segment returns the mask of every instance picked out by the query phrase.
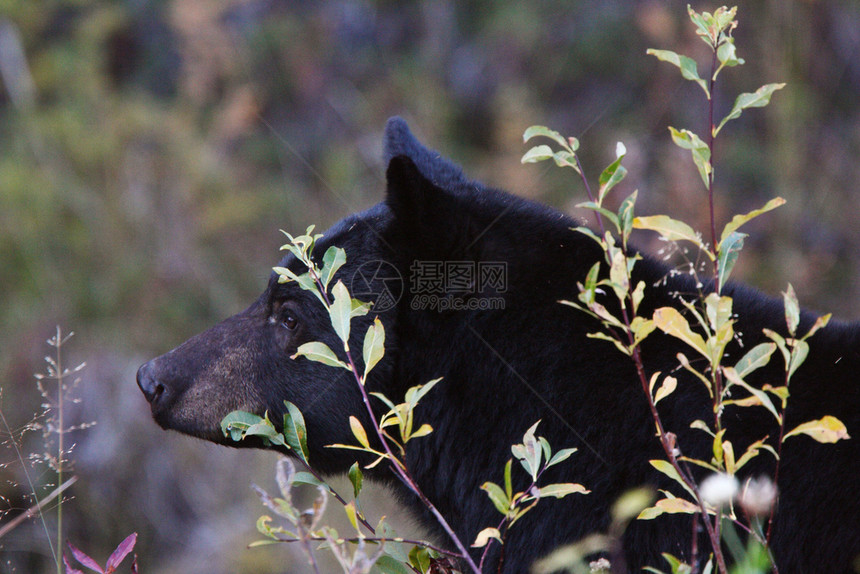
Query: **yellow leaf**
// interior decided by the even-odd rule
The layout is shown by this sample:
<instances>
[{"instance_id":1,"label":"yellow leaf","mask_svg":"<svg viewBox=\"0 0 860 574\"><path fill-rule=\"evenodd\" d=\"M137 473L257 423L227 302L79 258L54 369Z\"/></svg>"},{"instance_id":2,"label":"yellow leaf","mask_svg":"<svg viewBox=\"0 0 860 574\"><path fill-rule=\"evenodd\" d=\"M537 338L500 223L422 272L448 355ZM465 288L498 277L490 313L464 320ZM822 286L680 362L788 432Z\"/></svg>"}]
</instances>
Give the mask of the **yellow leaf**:
<instances>
[{"instance_id":1,"label":"yellow leaf","mask_svg":"<svg viewBox=\"0 0 860 574\"><path fill-rule=\"evenodd\" d=\"M491 539L497 539L500 543L502 542L500 530L492 527L488 527L479 532L474 543L470 546L477 548L485 547Z\"/></svg>"},{"instance_id":2,"label":"yellow leaf","mask_svg":"<svg viewBox=\"0 0 860 574\"><path fill-rule=\"evenodd\" d=\"M673 392L677 386L677 380L675 377L667 376L660 387L657 391L654 397L654 401L655 405L663 398L667 396Z\"/></svg>"},{"instance_id":3,"label":"yellow leaf","mask_svg":"<svg viewBox=\"0 0 860 574\"><path fill-rule=\"evenodd\" d=\"M640 513L637 518L641 520L647 520L652 519L662 514L694 514L699 512L699 507L689 501L679 498L667 498L659 500L653 507L647 508Z\"/></svg>"},{"instance_id":4,"label":"yellow leaf","mask_svg":"<svg viewBox=\"0 0 860 574\"><path fill-rule=\"evenodd\" d=\"M410 435L410 439L425 436L430 434L433 430L430 424L424 423L419 428L419 429L414 432Z\"/></svg>"},{"instance_id":5,"label":"yellow leaf","mask_svg":"<svg viewBox=\"0 0 860 574\"><path fill-rule=\"evenodd\" d=\"M370 446L368 440L367 435L362 425L358 419L354 416L350 416L349 419L350 426L353 433L356 438L361 445L367 448Z\"/></svg>"},{"instance_id":6,"label":"yellow leaf","mask_svg":"<svg viewBox=\"0 0 860 574\"><path fill-rule=\"evenodd\" d=\"M850 437L845 426L840 420L833 416L827 415L818 420L809 421L800 425L785 435L784 440L792 436L801 434L805 434L810 437L821 443L834 443L842 439L849 439Z\"/></svg>"},{"instance_id":7,"label":"yellow leaf","mask_svg":"<svg viewBox=\"0 0 860 574\"><path fill-rule=\"evenodd\" d=\"M681 313L676 309L672 307L662 307L654 311L653 320L656 326L662 331L667 334L678 338L703 355L706 359L710 359L707 346L702 336L692 331L687 321Z\"/></svg>"},{"instance_id":8,"label":"yellow leaf","mask_svg":"<svg viewBox=\"0 0 860 574\"><path fill-rule=\"evenodd\" d=\"M725 463L726 472L733 476L736 470L735 458L732 444L729 440L722 442L722 447Z\"/></svg>"}]
</instances>

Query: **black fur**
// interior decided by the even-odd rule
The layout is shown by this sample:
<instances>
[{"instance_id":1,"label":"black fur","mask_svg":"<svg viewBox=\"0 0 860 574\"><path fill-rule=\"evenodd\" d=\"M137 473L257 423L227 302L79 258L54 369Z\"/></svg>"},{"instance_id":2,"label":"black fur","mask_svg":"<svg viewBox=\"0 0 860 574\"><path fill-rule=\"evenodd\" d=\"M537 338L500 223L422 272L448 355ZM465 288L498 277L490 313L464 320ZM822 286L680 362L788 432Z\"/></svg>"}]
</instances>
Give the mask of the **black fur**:
<instances>
[{"instance_id":1,"label":"black fur","mask_svg":"<svg viewBox=\"0 0 860 574\"><path fill-rule=\"evenodd\" d=\"M387 201L346 219L327 232L314 253L320 257L330 244L345 248L348 262L337 275L348 287L361 265L382 260L395 266L405 283L398 305L378 313L386 328L386 356L372 374L369 387L399 401L407 388L443 377L416 410L420 422L430 422L435 432L410 443L406 460L419 485L468 544L483 527L498 525L500 517L479 485L488 480L500 482L511 447L540 418L539 431L557 449L577 446L580 452L546 474L544 482L580 482L593 493L542 502L507 535L503 572L526 572L530 563L556 547L607 527L609 505L627 489L648 483L683 495L647 462L663 456L633 364L610 344L585 336L600 327L581 312L557 303L577 296L576 284L602 255L592 240L571 229L577 222L553 209L474 183L456 166L419 143L402 120L394 117L386 127ZM293 284L280 285L273 276L265 293L245 311L141 367L138 380L160 425L227 444L218 431L219 419L235 408L280 414L286 398L301 408L308 425L311 463L326 473L345 472L355 457L323 445L353 441L346 421L351 413L368 424L355 383L347 373L301 358L289 359L301 343L318 339L340 349L320 302ZM854 439L823 446L806 437L792 438L784 446L779 485L781 493L772 546L782 573L849 572L860 553L860 357L857 325L832 324L812 337L810 357L792 381L786 428L829 414L843 420ZM460 302L487 297L503 302L503 309L471 310L414 309L410 279L415 261L500 262L506 264L507 282L480 293L464 294ZM691 518L682 515L632 522L623 539L629 571L647 565L664 568L661 551L686 558L690 548ZM703 432L688 429L691 421L712 418L703 385L678 371L679 389L659 406L666 428L676 433L686 455L709 459L711 446ZM725 291L732 296L745 350L764 340L762 327L785 333L783 303L748 288L731 284ZM677 294L695 295L696 287L688 277L670 276L665 266L646 257L636 265L635 275L647 284L643 316L662 306L680 307ZM725 415L737 453L753 441L778 432L765 409L733 409ZM675 370L681 345L675 340L655 333L644 345L643 356L649 372ZM783 381L782 361L777 356L754 378L758 385ZM773 457L763 453L746 466L742 476L772 474ZM358 350L374 314L353 321L351 348ZM404 491L404 498L428 526L444 537L417 499ZM385 469L374 472L373 477L402 488ZM289 255L280 264L301 273L301 264ZM286 313L298 321L292 332L281 324ZM815 315L803 314L801 331L812 324ZM743 350L733 344L728 361L735 361ZM524 487L525 474L515 467L516 483ZM485 571L496 573L497 551Z\"/></svg>"}]
</instances>

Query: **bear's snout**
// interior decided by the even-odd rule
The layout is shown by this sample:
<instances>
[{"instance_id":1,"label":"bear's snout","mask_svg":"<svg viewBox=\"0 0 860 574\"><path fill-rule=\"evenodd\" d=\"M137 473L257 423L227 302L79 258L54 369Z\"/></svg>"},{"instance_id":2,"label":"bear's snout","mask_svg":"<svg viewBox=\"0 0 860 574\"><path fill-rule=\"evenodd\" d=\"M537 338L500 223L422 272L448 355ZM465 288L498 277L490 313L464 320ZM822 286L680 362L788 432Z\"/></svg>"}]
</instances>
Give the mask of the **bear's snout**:
<instances>
[{"instance_id":1,"label":"bear's snout","mask_svg":"<svg viewBox=\"0 0 860 574\"><path fill-rule=\"evenodd\" d=\"M157 371L154 364L154 360L147 362L140 367L137 373L137 383L143 394L154 410L165 391L165 386L159 379L157 375Z\"/></svg>"}]
</instances>

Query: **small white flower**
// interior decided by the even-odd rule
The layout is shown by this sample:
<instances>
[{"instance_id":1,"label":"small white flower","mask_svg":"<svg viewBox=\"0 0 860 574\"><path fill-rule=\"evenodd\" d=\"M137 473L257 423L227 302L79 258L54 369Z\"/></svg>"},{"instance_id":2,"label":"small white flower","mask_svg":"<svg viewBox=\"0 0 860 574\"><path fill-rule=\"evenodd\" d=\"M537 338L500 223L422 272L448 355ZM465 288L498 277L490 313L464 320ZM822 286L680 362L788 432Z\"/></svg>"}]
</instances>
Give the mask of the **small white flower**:
<instances>
[{"instance_id":1,"label":"small white flower","mask_svg":"<svg viewBox=\"0 0 860 574\"><path fill-rule=\"evenodd\" d=\"M746 512L749 516L764 516L769 514L777 498L778 490L776 486L768 476L763 476L759 478L750 478L745 481L740 493L739 500L740 505Z\"/></svg>"},{"instance_id":2,"label":"small white flower","mask_svg":"<svg viewBox=\"0 0 860 574\"><path fill-rule=\"evenodd\" d=\"M589 566L591 573L597 574L602 573L611 572L611 563L607 559L602 557L595 561L590 562Z\"/></svg>"},{"instance_id":3,"label":"small white flower","mask_svg":"<svg viewBox=\"0 0 860 574\"><path fill-rule=\"evenodd\" d=\"M735 477L724 473L716 473L707 477L700 485L700 494L704 500L715 507L725 505L731 502L739 491L739 483Z\"/></svg>"}]
</instances>

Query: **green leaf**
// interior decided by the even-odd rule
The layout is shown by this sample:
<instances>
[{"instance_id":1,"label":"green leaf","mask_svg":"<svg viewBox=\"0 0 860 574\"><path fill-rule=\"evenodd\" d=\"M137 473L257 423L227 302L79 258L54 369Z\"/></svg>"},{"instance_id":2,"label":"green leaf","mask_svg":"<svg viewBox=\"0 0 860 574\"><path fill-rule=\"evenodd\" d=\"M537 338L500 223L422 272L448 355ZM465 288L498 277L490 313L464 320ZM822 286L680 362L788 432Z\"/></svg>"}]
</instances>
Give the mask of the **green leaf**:
<instances>
[{"instance_id":1,"label":"green leaf","mask_svg":"<svg viewBox=\"0 0 860 574\"><path fill-rule=\"evenodd\" d=\"M577 164L575 155L566 151L565 150L554 152L553 159L557 166L562 167L570 167L574 169L577 173L581 173L579 167Z\"/></svg>"},{"instance_id":2,"label":"green leaf","mask_svg":"<svg viewBox=\"0 0 860 574\"><path fill-rule=\"evenodd\" d=\"M845 426L840 420L833 416L827 415L820 419L811 421L801 424L794 429L784 435L784 440L792 436L804 434L812 438L820 443L834 443L840 440L849 439L850 437Z\"/></svg>"},{"instance_id":3,"label":"green leaf","mask_svg":"<svg viewBox=\"0 0 860 574\"><path fill-rule=\"evenodd\" d=\"M603 200L608 192L616 185L623 180L627 173L627 169L620 165L626 153L626 148L619 142L616 148L617 159L608 166L601 174L598 181L599 183L598 204L602 204Z\"/></svg>"},{"instance_id":4,"label":"green leaf","mask_svg":"<svg viewBox=\"0 0 860 574\"><path fill-rule=\"evenodd\" d=\"M548 145L543 144L530 148L521 159L521 163L535 163L554 158L554 152Z\"/></svg>"},{"instance_id":5,"label":"green leaf","mask_svg":"<svg viewBox=\"0 0 860 574\"><path fill-rule=\"evenodd\" d=\"M624 492L612 505L611 513L613 525L624 525L637 516L644 509L653 502L655 494L651 487L638 487Z\"/></svg>"},{"instance_id":6,"label":"green leaf","mask_svg":"<svg viewBox=\"0 0 860 574\"><path fill-rule=\"evenodd\" d=\"M705 308L708 319L708 323L713 331L718 331L730 322L732 314L732 298L727 296L721 296L715 293L710 293L705 298Z\"/></svg>"},{"instance_id":7,"label":"green leaf","mask_svg":"<svg viewBox=\"0 0 860 574\"><path fill-rule=\"evenodd\" d=\"M352 299L351 304L350 319L366 315L370 310L371 304L369 303L363 302L357 299Z\"/></svg>"},{"instance_id":8,"label":"green leaf","mask_svg":"<svg viewBox=\"0 0 860 574\"><path fill-rule=\"evenodd\" d=\"M614 225L616 229L619 229L619 222L617 214L601 206L597 203L590 201L582 202L576 205L577 208L587 209L599 213L610 221Z\"/></svg>"},{"instance_id":9,"label":"green leaf","mask_svg":"<svg viewBox=\"0 0 860 574\"><path fill-rule=\"evenodd\" d=\"M697 168L706 189L709 188L712 171L712 166L710 162L710 150L707 144L704 143L699 136L688 130L677 130L673 127L669 127L670 133L674 143L683 149L687 149L691 151L693 161Z\"/></svg>"},{"instance_id":10,"label":"green leaf","mask_svg":"<svg viewBox=\"0 0 860 574\"><path fill-rule=\"evenodd\" d=\"M379 574L413 574L414 571L407 566L402 561L395 557L385 554L384 554L378 558L374 564L374 570L378 570ZM384 548L386 552L391 548L399 545L385 545Z\"/></svg>"},{"instance_id":11,"label":"green leaf","mask_svg":"<svg viewBox=\"0 0 860 574\"><path fill-rule=\"evenodd\" d=\"M589 338L608 341L614 344L617 350L618 350L624 354L630 356L632 355L632 351L626 347L624 343L612 336L602 332L593 332L586 335Z\"/></svg>"},{"instance_id":12,"label":"green leaf","mask_svg":"<svg viewBox=\"0 0 860 574\"><path fill-rule=\"evenodd\" d=\"M273 271L279 275L278 283L285 283L289 281L294 281L304 290L312 292L320 301L323 305L327 305L315 282L309 273L304 273L300 275L297 275L287 268L283 267L273 267Z\"/></svg>"},{"instance_id":13,"label":"green leaf","mask_svg":"<svg viewBox=\"0 0 860 574\"><path fill-rule=\"evenodd\" d=\"M743 110L748 108L763 107L769 104L772 94L777 90L781 89L786 85L783 83L772 83L761 87L753 93L742 93L738 95L731 111L720 123L714 131L715 137L727 122L741 116Z\"/></svg>"},{"instance_id":14,"label":"green leaf","mask_svg":"<svg viewBox=\"0 0 860 574\"><path fill-rule=\"evenodd\" d=\"M619 319L614 316L600 303L594 303L589 306L589 310L592 312L609 325L623 329L627 328ZM588 335L598 338L596 333Z\"/></svg>"},{"instance_id":15,"label":"green leaf","mask_svg":"<svg viewBox=\"0 0 860 574\"><path fill-rule=\"evenodd\" d=\"M721 292L723 287L728 280L732 270L736 263L740 252L742 250L746 234L737 232L733 232L721 242L718 247L718 288Z\"/></svg>"},{"instance_id":16,"label":"green leaf","mask_svg":"<svg viewBox=\"0 0 860 574\"><path fill-rule=\"evenodd\" d=\"M676 337L701 354L710 361L710 355L706 344L702 336L692 331L687 321L681 313L676 309L672 307L665 307L655 310L653 317L654 325L666 334Z\"/></svg>"},{"instance_id":17,"label":"green leaf","mask_svg":"<svg viewBox=\"0 0 860 574\"><path fill-rule=\"evenodd\" d=\"M735 465L736 470L740 469L750 460L759 454L767 437L757 441L749 445L744 453L737 461Z\"/></svg>"},{"instance_id":18,"label":"green leaf","mask_svg":"<svg viewBox=\"0 0 860 574\"><path fill-rule=\"evenodd\" d=\"M682 367L701 381L708 391L710 397L713 398L713 387L712 389L713 382L698 370L691 365L689 359L682 353L677 353L676 358L677 356L679 362Z\"/></svg>"},{"instance_id":19,"label":"green leaf","mask_svg":"<svg viewBox=\"0 0 860 574\"><path fill-rule=\"evenodd\" d=\"M406 402L412 407L418 404L419 401L442 380L442 376L428 382L422 385L417 385L407 390L405 397Z\"/></svg>"},{"instance_id":20,"label":"green leaf","mask_svg":"<svg viewBox=\"0 0 860 574\"><path fill-rule=\"evenodd\" d=\"M358 498L362 488L363 482L363 475L357 462L355 462L350 468L348 472L348 477L352 485L353 485L354 497Z\"/></svg>"},{"instance_id":21,"label":"green leaf","mask_svg":"<svg viewBox=\"0 0 860 574\"><path fill-rule=\"evenodd\" d=\"M692 571L692 567L679 559L668 553L663 553L661 554L664 558L670 565L672 574L690 574Z\"/></svg>"},{"instance_id":22,"label":"green leaf","mask_svg":"<svg viewBox=\"0 0 860 574\"><path fill-rule=\"evenodd\" d=\"M648 49L645 53L656 57L660 60L674 65L680 69L683 78L697 83L702 89L707 97L710 99L708 88L706 83L698 74L696 61L686 56L680 55L672 51L666 50Z\"/></svg>"},{"instance_id":23,"label":"green leaf","mask_svg":"<svg viewBox=\"0 0 860 574\"><path fill-rule=\"evenodd\" d=\"M648 462L657 470L673 480L683 487L692 497L696 497L695 493L690 488L683 480L671 463L665 460L655 459Z\"/></svg>"},{"instance_id":24,"label":"green leaf","mask_svg":"<svg viewBox=\"0 0 860 574\"><path fill-rule=\"evenodd\" d=\"M783 356L785 363L789 365L791 358L790 352L788 349L785 338L784 338L778 333L766 328L762 330L765 335L772 340L776 344Z\"/></svg>"},{"instance_id":25,"label":"green leaf","mask_svg":"<svg viewBox=\"0 0 860 574\"><path fill-rule=\"evenodd\" d=\"M794 290L791 284L789 282L787 289L783 294L784 306L786 322L790 336L795 336L800 319L800 307Z\"/></svg>"},{"instance_id":26,"label":"green leaf","mask_svg":"<svg viewBox=\"0 0 860 574\"><path fill-rule=\"evenodd\" d=\"M704 421L700 420L696 420L690 424L690 428L701 430L707 433L713 437L714 433L708 425Z\"/></svg>"},{"instance_id":27,"label":"green leaf","mask_svg":"<svg viewBox=\"0 0 860 574\"><path fill-rule=\"evenodd\" d=\"M322 486L329 488L325 483L321 481L311 473L304 471L299 471L294 474L292 479L293 484L303 484L315 486Z\"/></svg>"},{"instance_id":28,"label":"green leaf","mask_svg":"<svg viewBox=\"0 0 860 574\"><path fill-rule=\"evenodd\" d=\"M324 343L320 342L308 342L299 346L295 354L290 357L293 359L303 356L310 360L323 363L329 366L340 367L350 371L349 366L337 358L333 351Z\"/></svg>"},{"instance_id":29,"label":"green leaf","mask_svg":"<svg viewBox=\"0 0 860 574\"><path fill-rule=\"evenodd\" d=\"M577 448L566 448L560 450L554 454L546 465L547 468L554 465L558 464L562 462L568 458L578 450Z\"/></svg>"},{"instance_id":30,"label":"green leaf","mask_svg":"<svg viewBox=\"0 0 860 574\"><path fill-rule=\"evenodd\" d=\"M502 488L493 482L485 482L480 488L487 493L491 501L499 512L504 515L507 515L510 510L511 503Z\"/></svg>"},{"instance_id":31,"label":"green leaf","mask_svg":"<svg viewBox=\"0 0 860 574\"><path fill-rule=\"evenodd\" d=\"M629 280L627 272L627 257L623 251L618 250L613 257L610 268L610 285L619 301L624 301L629 289Z\"/></svg>"},{"instance_id":32,"label":"green leaf","mask_svg":"<svg viewBox=\"0 0 860 574\"><path fill-rule=\"evenodd\" d=\"M523 437L523 443L512 445L511 449L513 456L519 460L526 471L532 478L535 482L540 469L540 464L542 453L542 449L534 433L541 420L537 420L526 432Z\"/></svg>"},{"instance_id":33,"label":"green leaf","mask_svg":"<svg viewBox=\"0 0 860 574\"><path fill-rule=\"evenodd\" d=\"M354 436L362 446L369 449L370 445L366 432L363 427L360 421L354 416L350 415L349 420L350 427Z\"/></svg>"},{"instance_id":34,"label":"green leaf","mask_svg":"<svg viewBox=\"0 0 860 574\"><path fill-rule=\"evenodd\" d=\"M809 344L803 340L796 340L791 351L788 373L788 379L790 380L793 376L796 370L804 363L809 351Z\"/></svg>"},{"instance_id":35,"label":"green leaf","mask_svg":"<svg viewBox=\"0 0 860 574\"><path fill-rule=\"evenodd\" d=\"M778 424L781 424L782 418L767 393L748 384L741 378L733 367L723 367L723 373L730 383L741 386L757 399L758 403L772 413ZM726 404L730 404L730 401L726 401Z\"/></svg>"},{"instance_id":36,"label":"green leaf","mask_svg":"<svg viewBox=\"0 0 860 574\"><path fill-rule=\"evenodd\" d=\"M748 351L735 365L735 370L740 378L744 378L749 374L758 369L768 364L772 355L776 349L776 343L761 343Z\"/></svg>"},{"instance_id":37,"label":"green leaf","mask_svg":"<svg viewBox=\"0 0 860 574\"><path fill-rule=\"evenodd\" d=\"M355 505L355 501L350 501L349 503L344 505L344 510L350 523L355 530L359 532L359 528L357 518L357 510Z\"/></svg>"},{"instance_id":38,"label":"green leaf","mask_svg":"<svg viewBox=\"0 0 860 574\"><path fill-rule=\"evenodd\" d=\"M541 447L543 455L543 460L548 461L552 458L552 450L550 445L547 439L541 436L542 437L537 437Z\"/></svg>"},{"instance_id":39,"label":"green leaf","mask_svg":"<svg viewBox=\"0 0 860 574\"><path fill-rule=\"evenodd\" d=\"M804 341L813 335L820 329L825 327L829 322L831 318L832 314L826 314L826 315L818 317L813 325L809 330L802 338Z\"/></svg>"},{"instance_id":40,"label":"green leaf","mask_svg":"<svg viewBox=\"0 0 860 574\"><path fill-rule=\"evenodd\" d=\"M338 336L344 343L345 348L348 349L348 342L350 331L350 320L353 307L350 295L345 285L339 280L332 289L334 299L329 310L331 323Z\"/></svg>"},{"instance_id":41,"label":"green leaf","mask_svg":"<svg viewBox=\"0 0 860 574\"><path fill-rule=\"evenodd\" d=\"M605 250L604 239L600 237L596 234L588 227L580 226L581 227L571 228L571 229L585 235L593 240Z\"/></svg>"},{"instance_id":42,"label":"green leaf","mask_svg":"<svg viewBox=\"0 0 860 574\"><path fill-rule=\"evenodd\" d=\"M425 547L415 546L410 551L408 557L409 563L413 566L419 569L420 572L428 572L430 567L430 560L431 558L429 552Z\"/></svg>"},{"instance_id":43,"label":"green leaf","mask_svg":"<svg viewBox=\"0 0 860 574\"><path fill-rule=\"evenodd\" d=\"M376 392L370 392L369 394L377 398L382 401L388 406L390 410L395 410L396 407L393 402L384 395L384 394Z\"/></svg>"},{"instance_id":44,"label":"green leaf","mask_svg":"<svg viewBox=\"0 0 860 574\"><path fill-rule=\"evenodd\" d=\"M752 211L746 214L735 215L733 218L724 228L719 242L722 247L728 237L745 223L758 216L785 204L785 200L780 197L776 197L767 202L763 207Z\"/></svg>"},{"instance_id":45,"label":"green leaf","mask_svg":"<svg viewBox=\"0 0 860 574\"><path fill-rule=\"evenodd\" d=\"M373 324L369 327L365 337L363 346L364 378L384 355L384 351L385 333L383 325L378 317L376 317Z\"/></svg>"},{"instance_id":46,"label":"green leaf","mask_svg":"<svg viewBox=\"0 0 860 574\"><path fill-rule=\"evenodd\" d=\"M492 539L496 539L501 545L502 540L500 531L496 528L492 527L488 527L479 532L471 546L475 548L481 548L487 545Z\"/></svg>"},{"instance_id":47,"label":"green leaf","mask_svg":"<svg viewBox=\"0 0 860 574\"><path fill-rule=\"evenodd\" d=\"M244 433L243 439L252 436L257 436L272 444L284 446L287 446L282 436L267 418L259 423L250 426Z\"/></svg>"},{"instance_id":48,"label":"green leaf","mask_svg":"<svg viewBox=\"0 0 860 574\"><path fill-rule=\"evenodd\" d=\"M320 273L320 281L326 291L331 280L337 271L346 261L346 255L343 249L335 246L331 246L326 251L323 257L323 267Z\"/></svg>"},{"instance_id":49,"label":"green leaf","mask_svg":"<svg viewBox=\"0 0 860 574\"><path fill-rule=\"evenodd\" d=\"M789 390L787 386L781 386L775 387L766 383L762 388L767 391L775 395L783 401L783 405L790 395Z\"/></svg>"},{"instance_id":50,"label":"green leaf","mask_svg":"<svg viewBox=\"0 0 860 574\"><path fill-rule=\"evenodd\" d=\"M237 441L242 440L245 432L248 428L263 421L263 417L243 411L237 410L230 413L221 420L221 429L224 436L230 436L232 440Z\"/></svg>"},{"instance_id":51,"label":"green leaf","mask_svg":"<svg viewBox=\"0 0 860 574\"><path fill-rule=\"evenodd\" d=\"M711 33L709 23L705 15L710 15L706 13L700 14L694 10L688 4L687 8L689 17L697 28L696 32L699 36L710 37Z\"/></svg>"},{"instance_id":52,"label":"green leaf","mask_svg":"<svg viewBox=\"0 0 860 574\"><path fill-rule=\"evenodd\" d=\"M638 190L634 190L634 192L624 199L619 208L618 213L618 219L624 245L626 247L627 238L628 238L633 228L634 210L638 194Z\"/></svg>"},{"instance_id":53,"label":"green leaf","mask_svg":"<svg viewBox=\"0 0 860 574\"><path fill-rule=\"evenodd\" d=\"M556 484L551 484L540 488L539 490L541 498L548 497L562 498L570 494L587 494L591 492L584 487L583 485L575 483L558 483Z\"/></svg>"},{"instance_id":54,"label":"green leaf","mask_svg":"<svg viewBox=\"0 0 860 574\"><path fill-rule=\"evenodd\" d=\"M307 431L303 415L296 405L288 401L284 401L287 411L284 415L284 428L283 433L285 441L292 450L306 462L308 462L309 454L307 443Z\"/></svg>"},{"instance_id":55,"label":"green leaf","mask_svg":"<svg viewBox=\"0 0 860 574\"><path fill-rule=\"evenodd\" d=\"M718 59L721 63L720 70L719 68L715 74L715 77L723 67L733 67L744 64L746 62L741 58L737 57L735 44L732 38L729 38L719 46L717 50L717 55Z\"/></svg>"},{"instance_id":56,"label":"green leaf","mask_svg":"<svg viewBox=\"0 0 860 574\"><path fill-rule=\"evenodd\" d=\"M692 229L689 225L681 221L673 219L666 215L656 215L654 216L641 216L633 218L633 227L637 229L644 229L654 231L658 233L668 241L677 241L682 240L692 242L702 250L702 252L713 258L709 251L705 247L698 233Z\"/></svg>"},{"instance_id":57,"label":"green leaf","mask_svg":"<svg viewBox=\"0 0 860 574\"><path fill-rule=\"evenodd\" d=\"M714 433L712 444L713 460L716 465L722 466L724 462L723 436L724 436L726 429L722 429L715 434Z\"/></svg>"},{"instance_id":58,"label":"green leaf","mask_svg":"<svg viewBox=\"0 0 860 574\"><path fill-rule=\"evenodd\" d=\"M534 125L526 129L523 135L523 141L524 143L535 137L546 137L551 139L557 143L563 148L567 149L569 148L568 143L560 133L544 126Z\"/></svg>"},{"instance_id":59,"label":"green leaf","mask_svg":"<svg viewBox=\"0 0 860 574\"><path fill-rule=\"evenodd\" d=\"M630 324L630 329L634 336L634 347L640 343L652 333L656 328L656 326L652 320L644 318L640 316L635 316ZM634 307L634 313L638 304L636 303L637 295L641 293L640 287L644 288L644 283L640 281L633 293Z\"/></svg>"}]
</instances>

